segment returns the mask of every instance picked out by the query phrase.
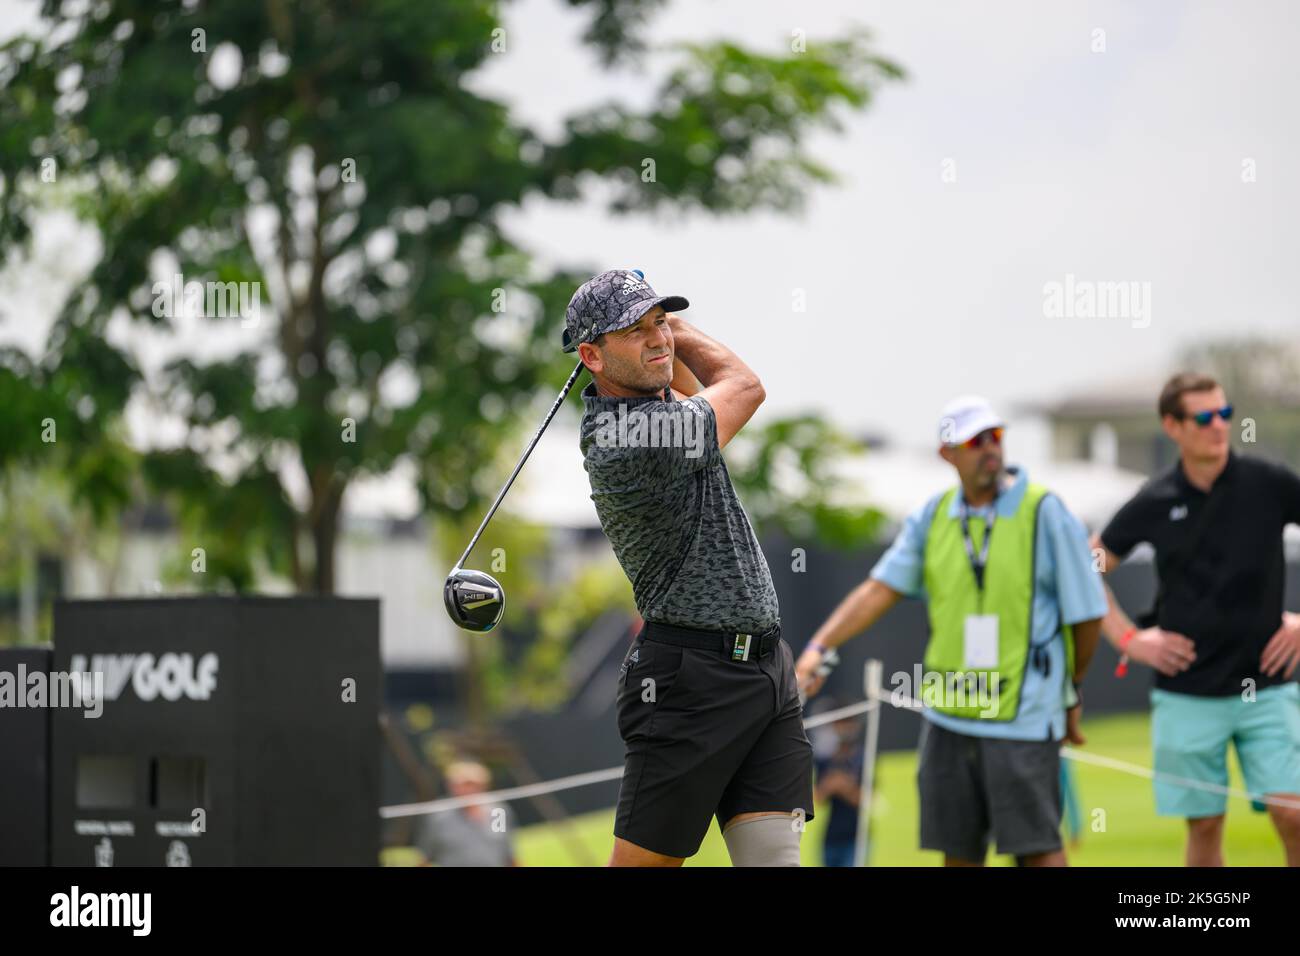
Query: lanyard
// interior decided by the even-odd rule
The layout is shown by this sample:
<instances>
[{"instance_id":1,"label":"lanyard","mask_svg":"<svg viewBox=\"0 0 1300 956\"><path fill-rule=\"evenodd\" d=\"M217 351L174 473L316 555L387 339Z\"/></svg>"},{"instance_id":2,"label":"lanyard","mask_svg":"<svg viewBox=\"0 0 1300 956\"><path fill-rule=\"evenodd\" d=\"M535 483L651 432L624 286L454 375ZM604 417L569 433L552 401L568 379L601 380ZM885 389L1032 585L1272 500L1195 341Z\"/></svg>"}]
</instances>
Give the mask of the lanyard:
<instances>
[{"instance_id":1,"label":"lanyard","mask_svg":"<svg viewBox=\"0 0 1300 956\"><path fill-rule=\"evenodd\" d=\"M984 573L987 563L991 539L996 521L996 497L991 510L991 515L987 522L981 547L980 554L976 556L969 528L969 508L966 502L962 500L961 523L963 539L967 555L982 601L984 586Z\"/></svg>"}]
</instances>

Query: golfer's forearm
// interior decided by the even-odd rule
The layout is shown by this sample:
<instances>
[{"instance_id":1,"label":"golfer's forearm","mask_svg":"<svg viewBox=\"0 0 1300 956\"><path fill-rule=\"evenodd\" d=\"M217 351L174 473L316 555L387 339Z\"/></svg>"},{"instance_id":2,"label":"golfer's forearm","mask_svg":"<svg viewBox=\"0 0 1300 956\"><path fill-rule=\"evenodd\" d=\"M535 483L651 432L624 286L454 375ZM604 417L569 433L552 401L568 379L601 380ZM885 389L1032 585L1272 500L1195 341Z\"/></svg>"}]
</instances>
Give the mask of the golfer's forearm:
<instances>
[{"instance_id":1,"label":"golfer's forearm","mask_svg":"<svg viewBox=\"0 0 1300 956\"><path fill-rule=\"evenodd\" d=\"M1075 658L1074 677L1075 681L1081 681L1086 673L1100 641L1101 618L1075 623L1072 628L1074 641L1074 652Z\"/></svg>"},{"instance_id":2,"label":"golfer's forearm","mask_svg":"<svg viewBox=\"0 0 1300 956\"><path fill-rule=\"evenodd\" d=\"M724 381L738 380L761 391L761 383L756 373L728 348L679 318L673 324L674 344L676 356L693 376L706 388Z\"/></svg>"},{"instance_id":3,"label":"golfer's forearm","mask_svg":"<svg viewBox=\"0 0 1300 956\"><path fill-rule=\"evenodd\" d=\"M812 640L830 648L837 647L871 626L900 599L901 594L874 578L870 578L851 592L832 613L814 635Z\"/></svg>"}]
</instances>

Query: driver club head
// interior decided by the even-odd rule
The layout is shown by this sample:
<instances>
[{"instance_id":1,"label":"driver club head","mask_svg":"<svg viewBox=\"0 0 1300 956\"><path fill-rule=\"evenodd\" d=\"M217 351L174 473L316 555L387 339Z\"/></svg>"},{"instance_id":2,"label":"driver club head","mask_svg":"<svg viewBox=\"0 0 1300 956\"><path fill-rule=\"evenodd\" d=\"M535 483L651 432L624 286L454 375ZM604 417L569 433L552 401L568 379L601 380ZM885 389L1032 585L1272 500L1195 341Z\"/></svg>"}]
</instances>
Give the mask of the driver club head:
<instances>
[{"instance_id":1,"label":"driver club head","mask_svg":"<svg viewBox=\"0 0 1300 956\"><path fill-rule=\"evenodd\" d=\"M488 632L497 625L503 614L505 602L504 590L496 580L486 573L474 570L455 568L447 577L444 587L444 601L449 616L460 628L478 632Z\"/></svg>"}]
</instances>

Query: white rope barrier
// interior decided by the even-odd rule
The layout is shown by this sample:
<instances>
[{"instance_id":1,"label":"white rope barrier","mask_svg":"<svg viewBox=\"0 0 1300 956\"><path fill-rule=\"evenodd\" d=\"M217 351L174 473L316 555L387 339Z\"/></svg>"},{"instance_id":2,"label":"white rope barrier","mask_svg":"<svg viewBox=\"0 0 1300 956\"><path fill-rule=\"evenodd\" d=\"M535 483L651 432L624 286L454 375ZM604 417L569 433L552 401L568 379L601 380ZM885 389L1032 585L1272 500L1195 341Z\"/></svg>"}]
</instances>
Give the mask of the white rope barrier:
<instances>
[{"instance_id":1,"label":"white rope barrier","mask_svg":"<svg viewBox=\"0 0 1300 956\"><path fill-rule=\"evenodd\" d=\"M620 779L623 772L622 765L521 786L477 794L383 807L379 811L381 818L390 819L425 815L473 806L528 798ZM1219 794L1241 798L1273 806L1300 808L1300 801L1252 793L1232 787L1176 776L1124 761L1079 750L1068 745L1061 748L1061 755L1068 759L1146 778ZM897 709L919 711L924 709L923 703L896 690L888 690L872 681L868 685L868 698L862 701L819 714L804 721L804 728L809 729L868 712L882 701ZM865 857L866 846L864 841L857 849L861 859Z\"/></svg>"},{"instance_id":2,"label":"white rope barrier","mask_svg":"<svg viewBox=\"0 0 1300 956\"><path fill-rule=\"evenodd\" d=\"M1081 750L1065 744L1061 749L1062 757L1081 763L1086 763L1149 779L1214 793L1237 797L1269 805L1294 808L1300 808L1300 801L1253 793L1235 788L1170 774L1132 763ZM896 690L888 691L881 687L876 687L872 696L885 701L896 708L918 711L925 709L923 703Z\"/></svg>"},{"instance_id":3,"label":"white rope barrier","mask_svg":"<svg viewBox=\"0 0 1300 956\"><path fill-rule=\"evenodd\" d=\"M489 803L506 802L619 779L623 771L623 766L589 772L512 788L459 797L445 798L437 800L389 806L380 809L380 816L387 819L423 815Z\"/></svg>"},{"instance_id":4,"label":"white rope barrier","mask_svg":"<svg viewBox=\"0 0 1300 956\"><path fill-rule=\"evenodd\" d=\"M382 818L389 819L423 815L489 803L501 802L532 797L619 779L624 771L621 766L558 778L522 786L460 797L443 798L435 800L382 807L379 812ZM808 729L864 713L874 704L870 701L863 701L822 713L804 721L804 727Z\"/></svg>"}]
</instances>

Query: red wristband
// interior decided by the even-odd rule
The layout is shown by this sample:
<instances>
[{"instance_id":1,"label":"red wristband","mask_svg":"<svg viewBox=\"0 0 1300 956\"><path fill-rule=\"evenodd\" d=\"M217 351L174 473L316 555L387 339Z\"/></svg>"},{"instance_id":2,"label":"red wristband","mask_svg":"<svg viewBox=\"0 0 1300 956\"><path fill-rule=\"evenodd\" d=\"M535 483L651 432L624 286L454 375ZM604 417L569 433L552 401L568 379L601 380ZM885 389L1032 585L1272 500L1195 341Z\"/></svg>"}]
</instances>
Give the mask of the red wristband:
<instances>
[{"instance_id":1,"label":"red wristband","mask_svg":"<svg viewBox=\"0 0 1300 956\"><path fill-rule=\"evenodd\" d=\"M1126 676L1128 668L1128 655L1126 651L1127 644L1133 639L1137 632L1137 627L1130 627L1121 637L1119 641L1119 648L1121 652L1121 657L1115 671L1116 678L1122 678Z\"/></svg>"}]
</instances>

